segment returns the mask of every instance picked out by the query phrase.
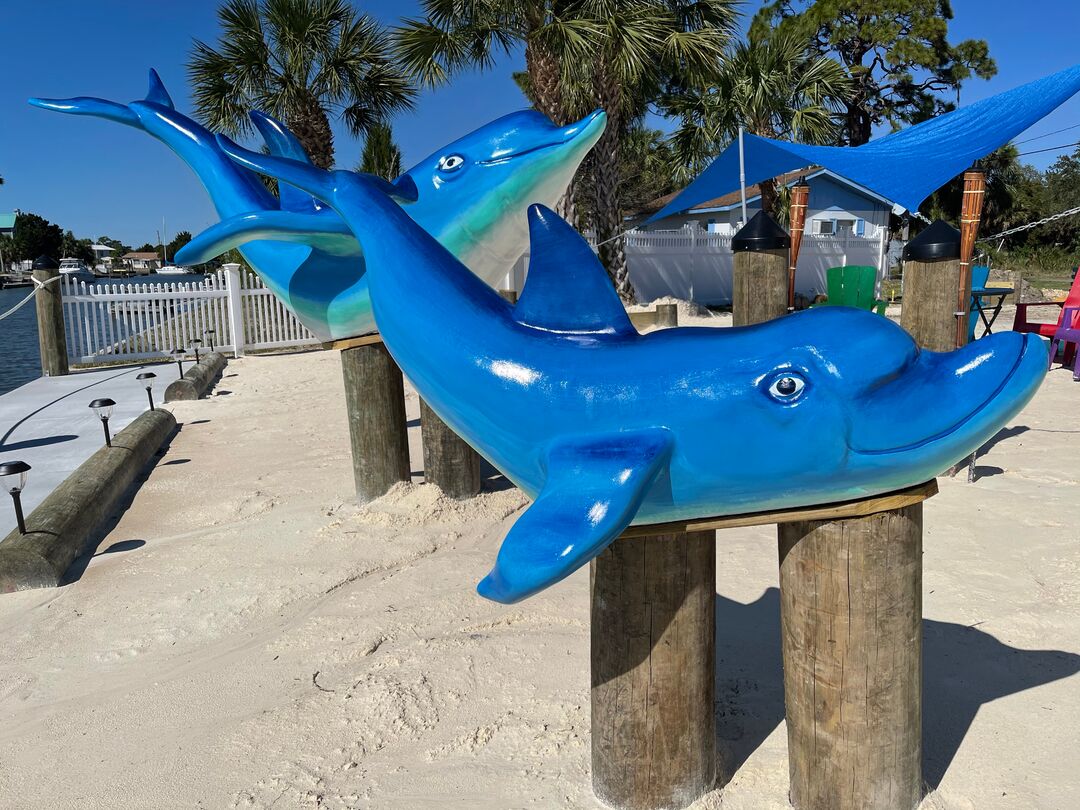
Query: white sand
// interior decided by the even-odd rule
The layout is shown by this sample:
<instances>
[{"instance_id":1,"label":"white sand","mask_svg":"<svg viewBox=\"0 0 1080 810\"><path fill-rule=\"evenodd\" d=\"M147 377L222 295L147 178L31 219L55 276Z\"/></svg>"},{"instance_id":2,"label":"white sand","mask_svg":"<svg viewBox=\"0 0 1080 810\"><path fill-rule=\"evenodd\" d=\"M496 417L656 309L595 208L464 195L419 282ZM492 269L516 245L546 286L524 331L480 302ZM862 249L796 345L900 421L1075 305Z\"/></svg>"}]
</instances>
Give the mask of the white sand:
<instances>
[{"instance_id":1,"label":"white sand","mask_svg":"<svg viewBox=\"0 0 1080 810\"><path fill-rule=\"evenodd\" d=\"M0 597L0 806L7 808L443 808L595 808L589 784L588 595L586 570L522 605L507 608L481 600L472 591L525 500L513 489L490 492L465 504L449 502L427 485L406 484L367 508L354 507L339 359L334 351L233 361L211 399L175 406L184 428L109 536L94 557L78 581L61 589ZM979 461L979 483L946 480L926 509L925 567L927 776L940 786L925 808L1070 808L1080 790L1080 542L1080 386L1056 369L1036 399ZM724 531L718 544L718 728L730 782L697 804L696 810L785 809L787 776L777 615L775 530L757 528Z\"/></svg>"}]
</instances>

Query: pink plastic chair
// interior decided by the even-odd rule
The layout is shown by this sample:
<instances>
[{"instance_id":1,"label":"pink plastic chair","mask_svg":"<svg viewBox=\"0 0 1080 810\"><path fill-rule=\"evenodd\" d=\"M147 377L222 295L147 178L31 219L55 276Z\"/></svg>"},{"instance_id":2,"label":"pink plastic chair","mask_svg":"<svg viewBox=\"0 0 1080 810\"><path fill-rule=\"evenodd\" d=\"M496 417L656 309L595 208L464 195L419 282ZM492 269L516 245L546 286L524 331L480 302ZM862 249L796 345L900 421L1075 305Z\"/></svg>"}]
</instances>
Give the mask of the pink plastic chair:
<instances>
[{"instance_id":1,"label":"pink plastic chair","mask_svg":"<svg viewBox=\"0 0 1080 810\"><path fill-rule=\"evenodd\" d=\"M1071 351L1074 359L1073 370L1074 381L1080 381L1080 307L1070 307L1063 307L1062 319L1052 338L1050 348L1050 364L1054 360L1060 344L1064 344L1065 354L1063 361L1063 366L1067 365L1069 354L1069 343L1073 344Z\"/></svg>"}]
</instances>

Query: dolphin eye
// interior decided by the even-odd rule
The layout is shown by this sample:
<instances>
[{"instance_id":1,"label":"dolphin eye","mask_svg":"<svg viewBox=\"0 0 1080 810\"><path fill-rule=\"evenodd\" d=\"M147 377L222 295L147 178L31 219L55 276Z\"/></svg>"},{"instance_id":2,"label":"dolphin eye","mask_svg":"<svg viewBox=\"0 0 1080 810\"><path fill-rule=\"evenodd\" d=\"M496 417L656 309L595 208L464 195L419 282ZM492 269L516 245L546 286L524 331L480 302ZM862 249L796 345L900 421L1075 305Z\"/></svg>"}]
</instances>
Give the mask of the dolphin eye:
<instances>
[{"instance_id":1,"label":"dolphin eye","mask_svg":"<svg viewBox=\"0 0 1080 810\"><path fill-rule=\"evenodd\" d=\"M791 403L798 399L806 387L806 382L800 375L790 372L783 372L775 377L768 388L769 395L781 403Z\"/></svg>"},{"instance_id":2,"label":"dolphin eye","mask_svg":"<svg viewBox=\"0 0 1080 810\"><path fill-rule=\"evenodd\" d=\"M449 172L455 171L463 166L465 162L464 158L460 155L456 154L451 154L440 158L438 162L438 167L440 171Z\"/></svg>"}]
</instances>

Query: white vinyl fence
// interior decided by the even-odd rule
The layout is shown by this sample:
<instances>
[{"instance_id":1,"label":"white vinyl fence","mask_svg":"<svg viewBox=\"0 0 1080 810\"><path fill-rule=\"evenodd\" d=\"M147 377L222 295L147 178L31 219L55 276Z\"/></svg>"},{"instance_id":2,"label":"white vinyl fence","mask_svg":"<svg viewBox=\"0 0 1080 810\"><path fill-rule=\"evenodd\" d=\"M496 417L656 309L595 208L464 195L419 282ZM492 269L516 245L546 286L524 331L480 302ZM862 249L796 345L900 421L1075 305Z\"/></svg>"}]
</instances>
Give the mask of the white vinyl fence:
<instances>
[{"instance_id":1,"label":"white vinyl fence","mask_svg":"<svg viewBox=\"0 0 1080 810\"><path fill-rule=\"evenodd\" d=\"M665 296L671 296L705 305L724 305L732 303L732 235L691 228L667 231L632 231L626 235L626 252L628 268L639 302L646 303ZM810 298L827 292L826 272L829 267L848 265L866 265L878 268L879 280L885 275L886 229L879 229L879 234L869 237L804 235L796 275L796 290ZM529 259L525 254L505 281L508 289L522 290Z\"/></svg>"},{"instance_id":2,"label":"white vinyl fence","mask_svg":"<svg viewBox=\"0 0 1080 810\"><path fill-rule=\"evenodd\" d=\"M76 364L91 364L114 360L135 360L166 357L176 348L190 349L192 340L201 340L203 348L231 352L239 356L250 350L318 345L319 341L253 274L242 275L238 265L227 265L202 281L151 283L89 283L63 278L62 296L69 361Z\"/></svg>"}]
</instances>

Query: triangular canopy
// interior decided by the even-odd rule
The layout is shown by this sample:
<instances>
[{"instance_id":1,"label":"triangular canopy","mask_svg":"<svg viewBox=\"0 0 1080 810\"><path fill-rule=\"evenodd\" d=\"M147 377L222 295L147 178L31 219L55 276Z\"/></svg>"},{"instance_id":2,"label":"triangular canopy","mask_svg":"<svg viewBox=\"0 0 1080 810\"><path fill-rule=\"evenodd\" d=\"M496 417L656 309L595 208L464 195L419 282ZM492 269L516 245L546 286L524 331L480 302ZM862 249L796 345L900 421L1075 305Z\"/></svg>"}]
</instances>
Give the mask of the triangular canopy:
<instances>
[{"instance_id":1,"label":"triangular canopy","mask_svg":"<svg viewBox=\"0 0 1080 810\"><path fill-rule=\"evenodd\" d=\"M1004 145L1080 91L1080 64L1062 71L856 147L811 146L746 135L744 143L747 186L778 176L785 172L812 165L822 166L910 210L916 210L925 198L977 161ZM734 143L678 195L646 221L652 222L740 188L738 145Z\"/></svg>"}]
</instances>

